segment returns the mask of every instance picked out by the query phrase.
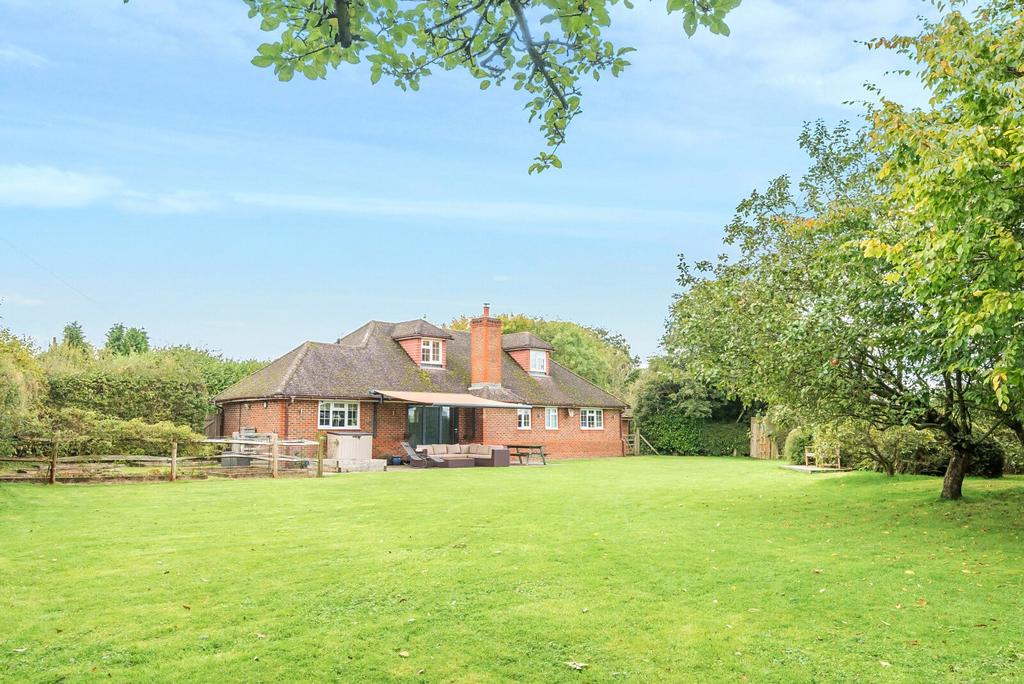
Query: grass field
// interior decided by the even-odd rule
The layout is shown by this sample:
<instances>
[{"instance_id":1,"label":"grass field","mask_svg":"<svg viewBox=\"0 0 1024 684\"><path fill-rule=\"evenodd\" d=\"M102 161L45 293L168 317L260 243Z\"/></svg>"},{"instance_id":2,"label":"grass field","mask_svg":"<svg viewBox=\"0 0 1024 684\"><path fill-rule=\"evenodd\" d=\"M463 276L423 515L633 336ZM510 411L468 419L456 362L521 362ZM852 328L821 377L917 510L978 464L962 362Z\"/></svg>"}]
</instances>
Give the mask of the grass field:
<instances>
[{"instance_id":1,"label":"grass field","mask_svg":"<svg viewBox=\"0 0 1024 684\"><path fill-rule=\"evenodd\" d=\"M867 473L809 476L748 459L668 458L596 460L527 468L446 470L337 476L323 479L183 482L123 485L0 485L0 679L11 681L291 681L296 680L525 681L1020 681L1024 675L1024 479L968 480L964 503L939 502L937 478L889 478Z\"/></svg>"}]
</instances>

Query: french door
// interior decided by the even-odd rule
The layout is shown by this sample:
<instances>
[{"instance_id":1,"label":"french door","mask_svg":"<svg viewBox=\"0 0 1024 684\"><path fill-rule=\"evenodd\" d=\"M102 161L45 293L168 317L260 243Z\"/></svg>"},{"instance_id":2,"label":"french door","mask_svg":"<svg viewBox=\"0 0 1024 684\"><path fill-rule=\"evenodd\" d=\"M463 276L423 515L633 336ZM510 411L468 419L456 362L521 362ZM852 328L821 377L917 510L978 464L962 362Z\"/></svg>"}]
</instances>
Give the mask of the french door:
<instances>
[{"instance_id":1,"label":"french door","mask_svg":"<svg viewBox=\"0 0 1024 684\"><path fill-rule=\"evenodd\" d=\"M421 406L409 405L408 410L408 426L409 442L414 448L420 445L431 444L446 444L457 443L458 439L457 411L448 406Z\"/></svg>"}]
</instances>

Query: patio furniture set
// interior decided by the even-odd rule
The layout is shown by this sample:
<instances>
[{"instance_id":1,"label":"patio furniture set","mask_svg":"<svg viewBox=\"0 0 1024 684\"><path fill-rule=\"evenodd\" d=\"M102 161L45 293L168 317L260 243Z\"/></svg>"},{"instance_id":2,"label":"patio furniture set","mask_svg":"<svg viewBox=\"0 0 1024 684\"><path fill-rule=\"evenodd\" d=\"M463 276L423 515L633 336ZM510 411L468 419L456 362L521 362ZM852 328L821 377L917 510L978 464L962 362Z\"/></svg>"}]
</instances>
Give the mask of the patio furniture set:
<instances>
[{"instance_id":1,"label":"patio furniture set","mask_svg":"<svg viewBox=\"0 0 1024 684\"><path fill-rule=\"evenodd\" d=\"M453 468L476 467L507 467L511 465L511 455L517 456L519 465L529 465L531 456L538 456L545 465L546 457L542 446L511 445L503 446L476 444L444 444L422 445L414 448L407 442L402 442L405 453L405 459L413 467L442 467Z\"/></svg>"}]
</instances>

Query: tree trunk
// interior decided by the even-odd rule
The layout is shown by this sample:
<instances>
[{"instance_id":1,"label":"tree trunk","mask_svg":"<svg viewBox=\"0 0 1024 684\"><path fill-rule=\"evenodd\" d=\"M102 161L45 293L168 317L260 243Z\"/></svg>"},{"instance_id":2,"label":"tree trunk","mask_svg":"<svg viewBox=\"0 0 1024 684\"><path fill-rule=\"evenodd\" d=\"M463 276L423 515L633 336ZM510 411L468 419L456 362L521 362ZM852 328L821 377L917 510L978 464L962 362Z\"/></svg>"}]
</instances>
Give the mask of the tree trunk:
<instances>
[{"instance_id":1,"label":"tree trunk","mask_svg":"<svg viewBox=\"0 0 1024 684\"><path fill-rule=\"evenodd\" d=\"M967 468L971 454L966 446L957 441L952 445L953 451L944 477L941 498L955 501L962 498L962 484L966 474Z\"/></svg>"}]
</instances>

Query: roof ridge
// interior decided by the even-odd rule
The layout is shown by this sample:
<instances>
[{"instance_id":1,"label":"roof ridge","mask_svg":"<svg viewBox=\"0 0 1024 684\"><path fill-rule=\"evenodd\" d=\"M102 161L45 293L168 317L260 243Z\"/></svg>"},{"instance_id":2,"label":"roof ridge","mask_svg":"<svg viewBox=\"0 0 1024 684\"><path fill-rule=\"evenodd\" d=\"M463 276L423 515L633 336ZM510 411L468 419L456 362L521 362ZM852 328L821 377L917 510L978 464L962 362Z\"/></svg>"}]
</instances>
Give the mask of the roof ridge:
<instances>
[{"instance_id":1,"label":"roof ridge","mask_svg":"<svg viewBox=\"0 0 1024 684\"><path fill-rule=\"evenodd\" d=\"M283 375L280 383L277 389L277 394L283 395L286 386L293 376L295 371L308 352L310 346L314 342L306 341L301 344L296 350L298 352L291 362Z\"/></svg>"}]
</instances>

